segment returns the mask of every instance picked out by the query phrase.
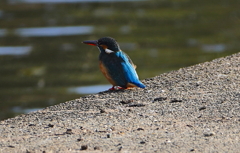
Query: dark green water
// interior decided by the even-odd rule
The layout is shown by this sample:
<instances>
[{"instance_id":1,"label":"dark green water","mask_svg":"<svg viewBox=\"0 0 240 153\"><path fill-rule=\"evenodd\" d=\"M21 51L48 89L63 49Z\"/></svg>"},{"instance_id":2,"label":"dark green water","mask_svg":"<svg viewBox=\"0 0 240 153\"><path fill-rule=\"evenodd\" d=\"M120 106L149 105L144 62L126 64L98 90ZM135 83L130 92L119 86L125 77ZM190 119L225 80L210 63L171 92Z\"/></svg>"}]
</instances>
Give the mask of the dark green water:
<instances>
[{"instance_id":1,"label":"dark green water","mask_svg":"<svg viewBox=\"0 0 240 153\"><path fill-rule=\"evenodd\" d=\"M224 56L239 52L240 45L239 41L240 37L240 0L196 0L192 1L188 0L158 0L122 2L94 2L90 3L86 2L70 3L19 3L15 0L0 0L0 7L0 119L12 117L20 113L24 113L22 109L41 108L84 96L80 94L67 92L68 88L81 86L109 84L98 69L98 57L99 51L92 46L85 45L80 42L87 40L93 40L105 36L110 36L115 38L119 42L121 47L132 59L138 67L137 69L140 79L143 79L155 76L165 72L207 61ZM28 47L23 49L25 53L21 51L21 48L11 48L5 52L6 47L17 47L15 46ZM82 26L87 26L85 30L81 30ZM15 55L19 50L22 55ZM29 29L31 28L41 28L39 29Z\"/></svg>"}]
</instances>

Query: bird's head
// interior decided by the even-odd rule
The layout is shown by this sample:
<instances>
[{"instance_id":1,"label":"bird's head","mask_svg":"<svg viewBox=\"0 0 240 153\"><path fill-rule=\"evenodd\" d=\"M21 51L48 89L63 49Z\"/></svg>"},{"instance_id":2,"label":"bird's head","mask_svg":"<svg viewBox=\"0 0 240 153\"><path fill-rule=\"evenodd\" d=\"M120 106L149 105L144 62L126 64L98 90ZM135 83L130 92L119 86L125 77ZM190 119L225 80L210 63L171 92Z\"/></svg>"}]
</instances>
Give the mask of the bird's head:
<instances>
[{"instance_id":1,"label":"bird's head","mask_svg":"<svg viewBox=\"0 0 240 153\"><path fill-rule=\"evenodd\" d=\"M118 44L115 39L114 39L110 37L104 37L102 38L101 38L97 40L93 40L83 41L83 43L90 45L97 46L99 49L101 53L108 53L106 54L114 53L120 51L119 45Z\"/></svg>"}]
</instances>

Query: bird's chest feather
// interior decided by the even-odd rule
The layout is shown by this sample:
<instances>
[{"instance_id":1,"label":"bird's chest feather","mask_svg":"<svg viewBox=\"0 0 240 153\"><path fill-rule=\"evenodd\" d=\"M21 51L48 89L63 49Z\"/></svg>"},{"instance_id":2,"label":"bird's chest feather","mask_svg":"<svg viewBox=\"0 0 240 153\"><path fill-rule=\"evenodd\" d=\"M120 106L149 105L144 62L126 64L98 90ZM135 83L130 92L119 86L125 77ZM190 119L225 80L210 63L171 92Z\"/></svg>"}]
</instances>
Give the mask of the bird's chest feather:
<instances>
[{"instance_id":1,"label":"bird's chest feather","mask_svg":"<svg viewBox=\"0 0 240 153\"><path fill-rule=\"evenodd\" d=\"M109 71L120 70L122 68L122 64L123 60L122 58L117 56L114 54L100 54L99 58L100 64L101 64Z\"/></svg>"},{"instance_id":2,"label":"bird's chest feather","mask_svg":"<svg viewBox=\"0 0 240 153\"><path fill-rule=\"evenodd\" d=\"M122 73L123 72L122 63L121 65L122 59L118 57L113 54L107 55L101 55L100 53L99 60L99 65L100 69L103 74L111 84L116 85L117 85L116 81L118 80L118 75Z\"/></svg>"}]
</instances>

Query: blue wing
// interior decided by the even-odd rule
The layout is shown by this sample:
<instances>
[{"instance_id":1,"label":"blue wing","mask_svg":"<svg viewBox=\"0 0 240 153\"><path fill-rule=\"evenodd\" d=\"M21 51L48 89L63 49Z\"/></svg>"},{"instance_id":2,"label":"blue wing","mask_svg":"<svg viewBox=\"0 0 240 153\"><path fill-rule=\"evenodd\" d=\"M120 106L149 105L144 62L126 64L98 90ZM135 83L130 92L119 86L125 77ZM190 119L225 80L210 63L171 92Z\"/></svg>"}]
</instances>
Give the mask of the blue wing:
<instances>
[{"instance_id":1,"label":"blue wing","mask_svg":"<svg viewBox=\"0 0 240 153\"><path fill-rule=\"evenodd\" d=\"M129 57L124 52L120 51L118 51L118 52L110 54L101 53L99 57L100 63L100 68L103 73L105 76L109 81L111 83L114 85L115 85L127 88L128 87L132 87L137 86L141 88L145 88L145 85L141 83L135 70L135 66Z\"/></svg>"},{"instance_id":2,"label":"blue wing","mask_svg":"<svg viewBox=\"0 0 240 153\"><path fill-rule=\"evenodd\" d=\"M128 55L121 51L120 51L116 53L116 56L120 58L121 59L122 59L121 65L123 68L123 75L124 75L127 82L135 85L141 88L145 88L145 85L143 84L142 83L139 79L137 73L135 69L135 66L131 60Z\"/></svg>"}]
</instances>

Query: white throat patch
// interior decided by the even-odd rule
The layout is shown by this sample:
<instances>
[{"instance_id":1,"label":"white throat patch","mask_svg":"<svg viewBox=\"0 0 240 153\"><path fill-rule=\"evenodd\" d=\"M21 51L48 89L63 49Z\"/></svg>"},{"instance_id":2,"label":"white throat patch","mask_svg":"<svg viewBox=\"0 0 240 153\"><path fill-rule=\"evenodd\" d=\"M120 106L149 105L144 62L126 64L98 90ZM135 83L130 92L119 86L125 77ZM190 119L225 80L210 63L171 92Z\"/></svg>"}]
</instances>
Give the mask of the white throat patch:
<instances>
[{"instance_id":1,"label":"white throat patch","mask_svg":"<svg viewBox=\"0 0 240 153\"><path fill-rule=\"evenodd\" d=\"M111 50L106 48L105 51L105 52L109 54L115 52Z\"/></svg>"}]
</instances>

